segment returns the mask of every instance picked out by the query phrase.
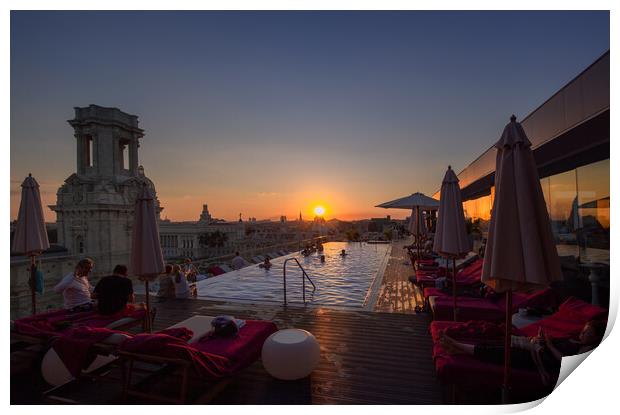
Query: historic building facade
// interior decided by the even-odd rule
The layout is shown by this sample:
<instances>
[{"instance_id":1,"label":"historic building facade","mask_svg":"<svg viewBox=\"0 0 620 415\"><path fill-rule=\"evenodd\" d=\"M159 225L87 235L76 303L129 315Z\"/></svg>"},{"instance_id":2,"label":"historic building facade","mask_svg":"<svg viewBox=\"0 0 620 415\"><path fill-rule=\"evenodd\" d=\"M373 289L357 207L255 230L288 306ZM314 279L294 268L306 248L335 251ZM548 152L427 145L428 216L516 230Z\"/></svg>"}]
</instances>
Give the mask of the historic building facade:
<instances>
[{"instance_id":1,"label":"historic building facade","mask_svg":"<svg viewBox=\"0 0 620 415\"><path fill-rule=\"evenodd\" d=\"M198 221L172 222L168 220L159 221L160 229L160 240L163 254L165 258L177 258L181 257L198 258L231 254L234 250L238 248L245 237L245 224L241 222L228 222L218 219L213 219L208 210L208 205L204 204Z\"/></svg>"},{"instance_id":2,"label":"historic building facade","mask_svg":"<svg viewBox=\"0 0 620 415\"><path fill-rule=\"evenodd\" d=\"M108 108L95 105L84 107L75 107L75 118L68 121L73 128L76 141L76 171L67 178L57 193L57 203L49 207L57 214L58 242L75 255L88 256L96 260L96 274L111 272L115 264L121 263L125 264L129 263L134 206L135 200L142 186L148 186L156 196L153 182L146 177L143 168L139 164L139 140L144 137L144 130L138 127L138 117L124 112L116 108ZM156 204L160 212L159 202L156 197Z\"/></svg>"}]
</instances>

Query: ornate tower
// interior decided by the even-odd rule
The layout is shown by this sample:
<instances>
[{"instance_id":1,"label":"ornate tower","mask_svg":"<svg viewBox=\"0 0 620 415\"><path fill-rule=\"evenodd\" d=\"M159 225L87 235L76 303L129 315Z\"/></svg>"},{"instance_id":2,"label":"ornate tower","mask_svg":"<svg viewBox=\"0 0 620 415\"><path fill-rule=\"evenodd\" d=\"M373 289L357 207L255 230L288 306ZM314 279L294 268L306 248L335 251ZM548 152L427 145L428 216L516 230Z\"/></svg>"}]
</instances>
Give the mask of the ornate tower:
<instances>
[{"instance_id":1,"label":"ornate tower","mask_svg":"<svg viewBox=\"0 0 620 415\"><path fill-rule=\"evenodd\" d=\"M138 127L138 118L117 109L91 105L83 108L75 107L75 118L67 122L73 127L76 140L77 161L76 172L69 176L57 192L57 204L49 207L57 213L58 241L74 254L93 257L96 262L95 272L99 274L110 272L116 263L127 264L129 260L133 219L134 202L142 186L149 186L155 195L154 183L146 177L138 157L139 139L144 136L144 131ZM159 201L155 200L160 212Z\"/></svg>"},{"instance_id":2,"label":"ornate tower","mask_svg":"<svg viewBox=\"0 0 620 415\"><path fill-rule=\"evenodd\" d=\"M212 221L212 218L209 212L207 204L203 204L203 208L199 218L199 222L204 222L208 223Z\"/></svg>"}]
</instances>

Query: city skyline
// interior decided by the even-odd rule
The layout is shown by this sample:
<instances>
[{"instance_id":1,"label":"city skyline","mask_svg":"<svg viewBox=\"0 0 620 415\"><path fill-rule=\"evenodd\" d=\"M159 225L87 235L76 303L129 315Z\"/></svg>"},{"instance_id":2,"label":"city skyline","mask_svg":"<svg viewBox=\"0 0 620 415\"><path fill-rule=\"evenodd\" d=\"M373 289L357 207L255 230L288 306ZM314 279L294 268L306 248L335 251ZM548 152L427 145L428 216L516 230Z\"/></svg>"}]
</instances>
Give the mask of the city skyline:
<instances>
[{"instance_id":1,"label":"city skyline","mask_svg":"<svg viewBox=\"0 0 620 415\"><path fill-rule=\"evenodd\" d=\"M410 212L373 208L377 204L418 191L433 195L449 163L458 173L474 155L489 147L512 111L522 118L609 48L609 12L265 12L257 13L201 12L11 12L11 219L15 218L19 204L19 185L30 171L40 183L44 205L54 204L56 190L75 169L75 144L68 121L74 107L92 104L115 107L138 116L146 135L142 140L140 163L155 184L165 217L178 221L197 220L204 202L214 217L236 220L238 216L275 219L284 216L311 218L317 204L326 207L325 217L347 220L388 215L403 219ZM46 208L46 221L55 222L55 214ZM117 31L105 30L113 23Z\"/></svg>"}]
</instances>

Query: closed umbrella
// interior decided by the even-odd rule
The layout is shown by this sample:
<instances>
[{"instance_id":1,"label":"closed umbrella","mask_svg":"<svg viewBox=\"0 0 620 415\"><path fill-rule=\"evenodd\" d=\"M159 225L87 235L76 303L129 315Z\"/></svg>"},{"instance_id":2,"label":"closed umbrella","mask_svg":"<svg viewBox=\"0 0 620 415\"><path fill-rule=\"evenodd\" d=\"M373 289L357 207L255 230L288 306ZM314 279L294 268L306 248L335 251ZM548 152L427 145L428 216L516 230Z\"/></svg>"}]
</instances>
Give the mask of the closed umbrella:
<instances>
[{"instance_id":1,"label":"closed umbrella","mask_svg":"<svg viewBox=\"0 0 620 415\"><path fill-rule=\"evenodd\" d=\"M409 226L409 231L413 234L419 235L422 237L426 236L428 232L426 225L425 216L423 212L419 212L418 209L413 208L411 214Z\"/></svg>"},{"instance_id":2,"label":"closed umbrella","mask_svg":"<svg viewBox=\"0 0 620 415\"><path fill-rule=\"evenodd\" d=\"M374 207L405 209L412 209L412 217L415 210L416 214L416 217L420 217L420 211L431 211L439 209L439 201L433 198L427 196L419 192L417 192L410 195L374 206ZM416 232L417 258L420 259L420 247L419 240L420 236L419 232Z\"/></svg>"},{"instance_id":3,"label":"closed umbrella","mask_svg":"<svg viewBox=\"0 0 620 415\"><path fill-rule=\"evenodd\" d=\"M149 281L155 279L160 274L164 272L165 268L161 249L156 210L153 196L149 188L145 185L136 200L135 205L131 255L131 270L133 274L138 276L144 280L145 284L147 316L147 330L151 331L151 324L149 294Z\"/></svg>"},{"instance_id":4,"label":"closed umbrella","mask_svg":"<svg viewBox=\"0 0 620 415\"><path fill-rule=\"evenodd\" d=\"M457 319L456 276L456 258L462 257L471 251L471 244L467 233L462 203L462 200L458 177L449 165L443 180L440 195L440 204L435 236L434 241L433 250L446 258L446 260L452 259L453 269L453 309L454 321L458 320Z\"/></svg>"},{"instance_id":5,"label":"closed umbrella","mask_svg":"<svg viewBox=\"0 0 620 415\"><path fill-rule=\"evenodd\" d=\"M29 284L31 291L32 313L36 315L36 295L35 291L36 287L35 281L36 271L36 256L49 248L49 243L45 226L43 213L39 189L39 186L35 179L29 174L22 184L21 202L18 214L17 223L13 241L12 252L25 255L30 256L31 262Z\"/></svg>"},{"instance_id":6,"label":"closed umbrella","mask_svg":"<svg viewBox=\"0 0 620 415\"><path fill-rule=\"evenodd\" d=\"M495 196L491 217L481 279L496 291L506 293L505 354L503 400L507 402L510 383L510 356L511 336L512 290L525 291L544 288L554 281L562 279L559 259L553 237L549 218L530 142L514 114L495 146L497 150L495 178Z\"/></svg>"}]
</instances>

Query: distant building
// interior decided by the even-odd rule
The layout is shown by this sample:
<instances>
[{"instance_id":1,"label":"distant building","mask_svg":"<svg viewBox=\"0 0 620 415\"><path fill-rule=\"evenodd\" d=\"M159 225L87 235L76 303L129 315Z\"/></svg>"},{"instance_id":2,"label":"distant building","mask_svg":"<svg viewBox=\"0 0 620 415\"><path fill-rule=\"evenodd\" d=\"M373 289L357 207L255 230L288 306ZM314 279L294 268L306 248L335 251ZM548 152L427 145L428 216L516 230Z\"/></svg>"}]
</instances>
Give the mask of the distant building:
<instances>
[{"instance_id":1,"label":"distant building","mask_svg":"<svg viewBox=\"0 0 620 415\"><path fill-rule=\"evenodd\" d=\"M239 242L245 238L245 224L239 221L229 222L212 218L208 210L208 205L204 204L198 221L172 222L168 220L159 221L160 240L163 254L166 259L183 257L198 258L230 254L238 246Z\"/></svg>"}]
</instances>

